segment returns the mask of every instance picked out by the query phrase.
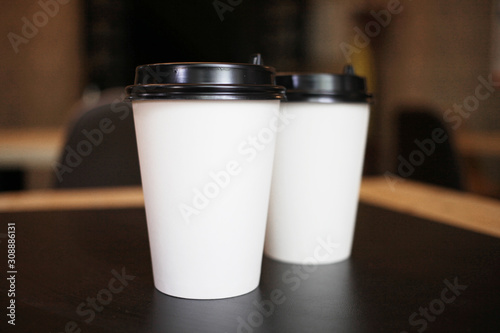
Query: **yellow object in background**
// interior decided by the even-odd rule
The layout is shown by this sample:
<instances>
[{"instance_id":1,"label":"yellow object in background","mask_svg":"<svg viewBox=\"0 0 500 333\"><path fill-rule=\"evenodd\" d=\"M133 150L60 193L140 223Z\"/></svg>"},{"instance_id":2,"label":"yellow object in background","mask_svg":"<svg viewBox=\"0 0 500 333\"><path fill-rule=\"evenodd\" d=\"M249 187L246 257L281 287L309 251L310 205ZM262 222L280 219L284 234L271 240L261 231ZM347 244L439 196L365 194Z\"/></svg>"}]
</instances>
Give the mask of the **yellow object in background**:
<instances>
[{"instance_id":1,"label":"yellow object in background","mask_svg":"<svg viewBox=\"0 0 500 333\"><path fill-rule=\"evenodd\" d=\"M352 55L352 64L354 68L356 76L366 77L367 88L369 92L372 93L376 92L376 77L374 59L374 53L373 48L369 45L359 50L361 51L357 53L355 51Z\"/></svg>"}]
</instances>

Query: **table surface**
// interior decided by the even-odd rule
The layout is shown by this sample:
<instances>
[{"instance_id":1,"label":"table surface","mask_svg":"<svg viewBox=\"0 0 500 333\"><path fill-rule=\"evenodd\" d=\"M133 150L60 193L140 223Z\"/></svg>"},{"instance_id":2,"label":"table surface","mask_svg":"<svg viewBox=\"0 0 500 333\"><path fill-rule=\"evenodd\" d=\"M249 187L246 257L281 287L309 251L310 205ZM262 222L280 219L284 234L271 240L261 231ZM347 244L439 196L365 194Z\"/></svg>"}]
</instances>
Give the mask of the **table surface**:
<instances>
[{"instance_id":1,"label":"table surface","mask_svg":"<svg viewBox=\"0 0 500 333\"><path fill-rule=\"evenodd\" d=\"M0 266L3 278L0 287L2 311L6 312L7 224L16 223L16 327L8 326L6 314L1 314L0 332L325 332L500 332L500 293L500 239L362 203L359 208L352 257L337 264L318 266L288 265L264 258L260 287L251 293L230 299L207 301L184 300L161 294L153 286L144 208L131 208L14 212L0 212L0 253L4 253Z\"/></svg>"}]
</instances>

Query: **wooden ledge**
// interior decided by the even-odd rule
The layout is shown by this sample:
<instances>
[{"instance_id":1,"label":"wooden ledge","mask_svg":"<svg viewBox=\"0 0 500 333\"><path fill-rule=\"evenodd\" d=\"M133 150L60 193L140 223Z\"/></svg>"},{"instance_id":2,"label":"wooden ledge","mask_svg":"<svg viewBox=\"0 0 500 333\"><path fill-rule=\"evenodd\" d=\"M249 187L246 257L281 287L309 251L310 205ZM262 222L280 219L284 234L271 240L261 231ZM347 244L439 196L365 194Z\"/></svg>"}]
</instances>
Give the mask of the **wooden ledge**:
<instances>
[{"instance_id":1,"label":"wooden ledge","mask_svg":"<svg viewBox=\"0 0 500 333\"><path fill-rule=\"evenodd\" d=\"M500 201L464 192L455 191L444 188L411 181L402 179L386 179L382 177L368 178L363 180L360 192L360 200L366 203L434 221L500 238Z\"/></svg>"},{"instance_id":2,"label":"wooden ledge","mask_svg":"<svg viewBox=\"0 0 500 333\"><path fill-rule=\"evenodd\" d=\"M402 179L396 182L392 179L390 183L383 177L363 179L360 194L360 200L366 203L453 226L482 233L500 238L500 201L495 200L463 192L459 192ZM13 212L59 210L100 209L141 208L145 206L141 187L116 187L111 188L74 189L68 190L42 190L6 193L0 194L0 212Z\"/></svg>"},{"instance_id":3,"label":"wooden ledge","mask_svg":"<svg viewBox=\"0 0 500 333\"><path fill-rule=\"evenodd\" d=\"M61 128L26 128L21 129L2 129L0 132L0 167L11 167L29 169L50 169L51 164L58 159L64 140L65 130Z\"/></svg>"},{"instance_id":4,"label":"wooden ledge","mask_svg":"<svg viewBox=\"0 0 500 333\"><path fill-rule=\"evenodd\" d=\"M474 132L462 131L457 133L455 137L456 143L459 150L463 155L468 156L500 156L500 131L489 131Z\"/></svg>"},{"instance_id":5,"label":"wooden ledge","mask_svg":"<svg viewBox=\"0 0 500 333\"><path fill-rule=\"evenodd\" d=\"M107 209L144 207L144 201L141 187L116 187L112 188L100 188L57 190L52 189L48 190L34 190L30 191L6 193L0 194L0 212L46 211L49 210L67 210L90 209Z\"/></svg>"}]
</instances>

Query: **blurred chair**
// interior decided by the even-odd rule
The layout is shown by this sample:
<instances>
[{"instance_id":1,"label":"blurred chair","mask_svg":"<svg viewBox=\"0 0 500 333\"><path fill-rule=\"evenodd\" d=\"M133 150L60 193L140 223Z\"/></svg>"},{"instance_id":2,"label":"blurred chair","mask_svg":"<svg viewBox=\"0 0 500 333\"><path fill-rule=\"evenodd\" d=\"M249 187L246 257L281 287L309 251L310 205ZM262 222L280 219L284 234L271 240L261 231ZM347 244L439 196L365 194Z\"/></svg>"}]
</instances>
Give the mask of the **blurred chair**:
<instances>
[{"instance_id":1,"label":"blurred chair","mask_svg":"<svg viewBox=\"0 0 500 333\"><path fill-rule=\"evenodd\" d=\"M437 117L438 112L426 107L402 107L396 110L398 135L398 159L396 168L400 167L402 159L406 160L413 168L413 172L407 172L410 174L406 178L458 190L463 190L463 183L458 156L455 148L452 134L446 124ZM431 144L429 140L433 140L433 131L436 129L442 129L446 135L447 139L440 143L433 141L435 149L431 149ZM425 146L422 142L427 142L427 148L421 149ZM419 158L425 156L421 165Z\"/></svg>"},{"instance_id":2,"label":"blurred chair","mask_svg":"<svg viewBox=\"0 0 500 333\"><path fill-rule=\"evenodd\" d=\"M132 110L130 103L116 102L110 104L98 106L77 115L68 133L59 162L54 164L54 188L95 187L118 186L126 186L141 185L136 139Z\"/></svg>"}]
</instances>

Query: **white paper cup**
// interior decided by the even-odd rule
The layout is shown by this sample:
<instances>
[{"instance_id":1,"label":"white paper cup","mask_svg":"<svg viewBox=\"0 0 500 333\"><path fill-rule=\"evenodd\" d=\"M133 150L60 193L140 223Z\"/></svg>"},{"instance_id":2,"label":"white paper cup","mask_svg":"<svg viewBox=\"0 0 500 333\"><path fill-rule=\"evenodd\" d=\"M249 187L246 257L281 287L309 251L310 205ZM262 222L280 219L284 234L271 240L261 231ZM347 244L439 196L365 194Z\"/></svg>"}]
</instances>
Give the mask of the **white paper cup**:
<instances>
[{"instance_id":1,"label":"white paper cup","mask_svg":"<svg viewBox=\"0 0 500 333\"><path fill-rule=\"evenodd\" d=\"M172 296L195 299L214 299L238 296L254 290L259 283L275 146L275 134L266 130L279 112L279 99L206 99L208 95L198 99L132 99L144 195L155 287L160 291Z\"/></svg>"},{"instance_id":2,"label":"white paper cup","mask_svg":"<svg viewBox=\"0 0 500 333\"><path fill-rule=\"evenodd\" d=\"M316 78L312 75L293 80L287 88L288 102L282 104L283 111L294 120L278 135L277 142L265 246L265 254L274 259L290 263L327 264L344 260L350 256L354 230L369 118L369 109L364 91L352 97L348 91L336 91L337 87L350 87L345 82L345 76L320 75ZM309 96L304 95L305 87L295 87L301 79L312 80L309 84L331 80L330 85L319 90L318 86L310 87ZM355 81L352 90L360 84L364 90L364 80L359 82ZM297 88L302 88L299 95L294 93ZM343 96L351 96L351 100ZM348 75L347 80L353 79ZM331 92L330 96L324 92Z\"/></svg>"}]
</instances>

